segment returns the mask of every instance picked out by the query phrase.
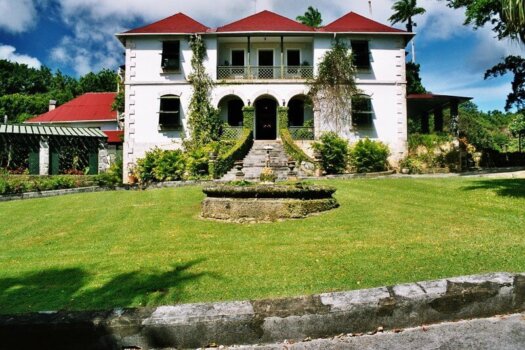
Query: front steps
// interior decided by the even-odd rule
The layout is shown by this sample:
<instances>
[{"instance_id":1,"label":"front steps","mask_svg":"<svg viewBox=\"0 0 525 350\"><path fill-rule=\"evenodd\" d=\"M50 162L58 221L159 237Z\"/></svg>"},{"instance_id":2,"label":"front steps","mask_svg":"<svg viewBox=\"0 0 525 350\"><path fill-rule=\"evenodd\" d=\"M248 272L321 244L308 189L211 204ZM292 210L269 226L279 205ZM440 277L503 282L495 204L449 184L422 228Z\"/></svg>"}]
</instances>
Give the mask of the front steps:
<instances>
[{"instance_id":1,"label":"front steps","mask_svg":"<svg viewBox=\"0 0 525 350\"><path fill-rule=\"evenodd\" d=\"M280 140L256 140L248 154L243 160L243 172L245 175L244 179L249 181L258 180L261 173L266 164L267 151L263 147L270 146L273 148L270 152L270 166L279 180L284 180L288 178L289 167L287 167L288 157ZM228 181L232 181L236 179L234 174L238 171L234 168L225 174L221 180ZM297 167L293 170L297 172Z\"/></svg>"}]
</instances>

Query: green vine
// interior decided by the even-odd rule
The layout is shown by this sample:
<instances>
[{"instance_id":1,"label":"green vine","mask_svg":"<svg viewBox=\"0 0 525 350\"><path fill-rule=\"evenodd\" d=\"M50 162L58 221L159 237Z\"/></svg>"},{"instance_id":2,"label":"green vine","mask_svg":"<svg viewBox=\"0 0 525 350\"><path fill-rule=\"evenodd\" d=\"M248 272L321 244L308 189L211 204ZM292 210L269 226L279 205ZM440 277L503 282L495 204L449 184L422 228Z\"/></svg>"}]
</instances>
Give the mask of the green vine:
<instances>
[{"instance_id":1,"label":"green vine","mask_svg":"<svg viewBox=\"0 0 525 350\"><path fill-rule=\"evenodd\" d=\"M314 104L318 107L321 112L320 118L329 122L333 125L334 131L338 132L342 131L344 127L352 125L351 120L351 105L352 97L360 93L355 81L356 69L354 65L352 56L346 44L339 40L335 40L333 44L332 49L325 54L319 65L319 69L318 74L314 80L309 83L311 87L309 94Z\"/></svg>"},{"instance_id":2,"label":"green vine","mask_svg":"<svg viewBox=\"0 0 525 350\"><path fill-rule=\"evenodd\" d=\"M243 125L245 129L248 129L253 130L255 118L255 108L252 106L246 106L244 107L243 108Z\"/></svg>"},{"instance_id":3,"label":"green vine","mask_svg":"<svg viewBox=\"0 0 525 350\"><path fill-rule=\"evenodd\" d=\"M206 57L206 47L201 35L191 35L189 42L193 54L191 61L192 72L189 76L189 80L193 88L193 94L191 98L189 108L188 125L191 137L190 147L200 147L210 142L219 140L220 136L221 121L218 110L212 106L210 98L211 91L213 88L213 83L211 78L206 72L203 62Z\"/></svg>"}]
</instances>

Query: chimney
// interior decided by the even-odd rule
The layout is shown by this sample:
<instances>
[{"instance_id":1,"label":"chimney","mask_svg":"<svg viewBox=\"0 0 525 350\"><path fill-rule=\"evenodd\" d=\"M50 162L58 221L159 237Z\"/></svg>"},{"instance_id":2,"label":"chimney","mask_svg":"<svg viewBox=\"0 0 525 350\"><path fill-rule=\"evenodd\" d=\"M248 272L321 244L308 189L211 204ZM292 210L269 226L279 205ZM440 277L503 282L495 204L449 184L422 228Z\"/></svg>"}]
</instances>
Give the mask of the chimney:
<instances>
[{"instance_id":1,"label":"chimney","mask_svg":"<svg viewBox=\"0 0 525 350\"><path fill-rule=\"evenodd\" d=\"M49 103L49 111L51 111L55 109L56 107L57 101L55 100L50 100Z\"/></svg>"}]
</instances>

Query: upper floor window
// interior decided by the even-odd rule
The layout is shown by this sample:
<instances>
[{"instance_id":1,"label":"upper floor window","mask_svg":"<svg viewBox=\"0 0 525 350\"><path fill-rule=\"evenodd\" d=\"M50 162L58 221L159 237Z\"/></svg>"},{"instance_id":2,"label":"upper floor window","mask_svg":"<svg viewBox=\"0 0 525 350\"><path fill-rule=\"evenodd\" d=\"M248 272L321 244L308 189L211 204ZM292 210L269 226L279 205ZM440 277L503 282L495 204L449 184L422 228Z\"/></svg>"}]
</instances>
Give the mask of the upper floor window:
<instances>
[{"instance_id":1,"label":"upper floor window","mask_svg":"<svg viewBox=\"0 0 525 350\"><path fill-rule=\"evenodd\" d=\"M180 41L163 41L162 62L162 68L166 70L180 70Z\"/></svg>"},{"instance_id":2,"label":"upper floor window","mask_svg":"<svg viewBox=\"0 0 525 350\"><path fill-rule=\"evenodd\" d=\"M351 45L354 65L359 69L369 69L370 67L369 46L369 42L365 40L352 40Z\"/></svg>"},{"instance_id":3,"label":"upper floor window","mask_svg":"<svg viewBox=\"0 0 525 350\"><path fill-rule=\"evenodd\" d=\"M357 126L368 126L372 124L373 110L370 96L364 95L357 95L352 98L352 123Z\"/></svg>"},{"instance_id":4,"label":"upper floor window","mask_svg":"<svg viewBox=\"0 0 525 350\"><path fill-rule=\"evenodd\" d=\"M169 128L173 129L176 128L180 128L181 124L180 117L180 100L178 96L172 95L165 95L160 98L159 126L164 129Z\"/></svg>"},{"instance_id":5,"label":"upper floor window","mask_svg":"<svg viewBox=\"0 0 525 350\"><path fill-rule=\"evenodd\" d=\"M245 54L244 50L232 50L231 53L231 62L232 66L245 66Z\"/></svg>"}]
</instances>

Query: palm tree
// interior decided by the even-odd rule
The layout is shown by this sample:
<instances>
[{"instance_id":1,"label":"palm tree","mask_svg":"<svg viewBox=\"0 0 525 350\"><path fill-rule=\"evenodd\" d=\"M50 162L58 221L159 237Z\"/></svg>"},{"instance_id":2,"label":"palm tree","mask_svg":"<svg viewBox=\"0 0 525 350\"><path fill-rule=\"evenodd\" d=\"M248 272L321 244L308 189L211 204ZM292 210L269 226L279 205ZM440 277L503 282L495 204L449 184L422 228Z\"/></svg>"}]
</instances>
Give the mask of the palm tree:
<instances>
[{"instance_id":1,"label":"palm tree","mask_svg":"<svg viewBox=\"0 0 525 350\"><path fill-rule=\"evenodd\" d=\"M417 7L417 0L397 0L391 8L396 12L389 18L390 24L395 24L399 22L406 22L406 27L408 32L413 32L413 27L417 25L412 19L412 17L425 13L427 11L421 7ZM414 39L412 39L412 62L416 63L415 62L415 46Z\"/></svg>"},{"instance_id":2,"label":"palm tree","mask_svg":"<svg viewBox=\"0 0 525 350\"><path fill-rule=\"evenodd\" d=\"M312 6L309 6L307 11L302 15L296 17L296 20L308 26L316 28L320 27L322 23L322 18L321 14L318 10L317 8L313 8Z\"/></svg>"},{"instance_id":3,"label":"palm tree","mask_svg":"<svg viewBox=\"0 0 525 350\"><path fill-rule=\"evenodd\" d=\"M503 20L506 24L509 31L514 33L525 43L525 0L502 0L502 8L503 12L502 14Z\"/></svg>"},{"instance_id":4,"label":"palm tree","mask_svg":"<svg viewBox=\"0 0 525 350\"><path fill-rule=\"evenodd\" d=\"M417 0L397 0L391 8L396 12L389 18L390 24L395 24L399 22L407 22L406 27L408 32L413 32L413 26L417 25L412 21L412 17L425 13L427 11L421 7L417 7Z\"/></svg>"}]
</instances>

